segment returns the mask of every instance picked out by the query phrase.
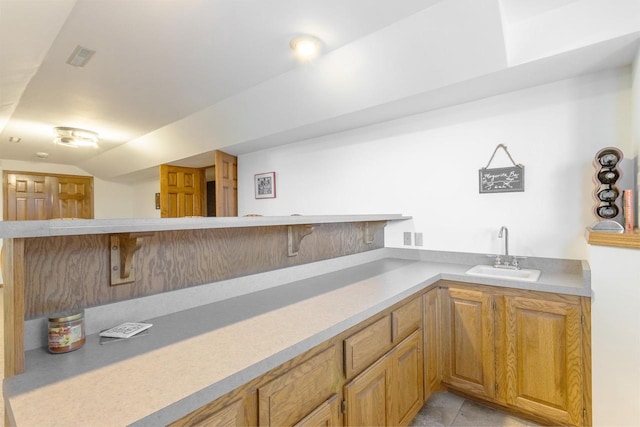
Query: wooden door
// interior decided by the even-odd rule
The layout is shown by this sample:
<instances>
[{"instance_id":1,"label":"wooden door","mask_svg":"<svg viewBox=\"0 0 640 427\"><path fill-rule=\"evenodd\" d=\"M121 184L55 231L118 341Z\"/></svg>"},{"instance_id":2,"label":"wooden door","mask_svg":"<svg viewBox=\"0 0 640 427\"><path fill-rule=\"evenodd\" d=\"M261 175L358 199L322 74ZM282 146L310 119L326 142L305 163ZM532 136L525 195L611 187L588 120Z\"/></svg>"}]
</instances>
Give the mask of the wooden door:
<instances>
[{"instance_id":1,"label":"wooden door","mask_svg":"<svg viewBox=\"0 0 640 427\"><path fill-rule=\"evenodd\" d=\"M443 293L444 299L443 309L444 357L444 376L443 381L461 390L478 396L493 397L495 393L495 364L493 311L492 304L493 300L490 294L477 290L450 288Z\"/></svg>"},{"instance_id":2,"label":"wooden door","mask_svg":"<svg viewBox=\"0 0 640 427\"><path fill-rule=\"evenodd\" d=\"M383 426L392 425L391 420L393 419L391 399L391 364L389 356L385 356L358 376L344 387L344 394L346 403L345 426Z\"/></svg>"},{"instance_id":3,"label":"wooden door","mask_svg":"<svg viewBox=\"0 0 640 427\"><path fill-rule=\"evenodd\" d=\"M417 330L395 348L391 355L393 388L392 389L392 405L393 419L390 425L397 425L401 426L408 425L423 406L424 400L424 385L422 347L422 330Z\"/></svg>"},{"instance_id":4,"label":"wooden door","mask_svg":"<svg viewBox=\"0 0 640 427\"><path fill-rule=\"evenodd\" d=\"M161 218L173 218L189 216L203 216L203 204L204 178L201 170L196 168L190 168L167 165L160 165L160 196Z\"/></svg>"},{"instance_id":5,"label":"wooden door","mask_svg":"<svg viewBox=\"0 0 640 427\"><path fill-rule=\"evenodd\" d=\"M89 219L93 218L93 178L85 176L43 174L31 172L23 172L5 171L3 184L4 190L4 211L3 216L4 220L42 220L62 218L80 218Z\"/></svg>"},{"instance_id":6,"label":"wooden door","mask_svg":"<svg viewBox=\"0 0 640 427\"><path fill-rule=\"evenodd\" d=\"M439 388L442 377L441 342L441 313L439 293L439 289L436 288L431 290L424 295L424 324L423 328L424 332L424 362L425 384L425 401L434 392Z\"/></svg>"},{"instance_id":7,"label":"wooden door","mask_svg":"<svg viewBox=\"0 0 640 427\"><path fill-rule=\"evenodd\" d=\"M230 216L238 216L237 195L237 157L228 154L218 150L214 152L215 170L215 191L216 209L215 216L219 217Z\"/></svg>"},{"instance_id":8,"label":"wooden door","mask_svg":"<svg viewBox=\"0 0 640 427\"><path fill-rule=\"evenodd\" d=\"M54 194L53 214L54 218L93 218L92 209L93 211L93 202L92 179L90 182L87 177L67 176L58 176L52 190Z\"/></svg>"},{"instance_id":9,"label":"wooden door","mask_svg":"<svg viewBox=\"0 0 640 427\"><path fill-rule=\"evenodd\" d=\"M580 306L569 303L530 298L507 296L505 300L506 310L506 357L507 403L548 419L558 424L583 425L583 394L581 344L581 313Z\"/></svg>"}]
</instances>

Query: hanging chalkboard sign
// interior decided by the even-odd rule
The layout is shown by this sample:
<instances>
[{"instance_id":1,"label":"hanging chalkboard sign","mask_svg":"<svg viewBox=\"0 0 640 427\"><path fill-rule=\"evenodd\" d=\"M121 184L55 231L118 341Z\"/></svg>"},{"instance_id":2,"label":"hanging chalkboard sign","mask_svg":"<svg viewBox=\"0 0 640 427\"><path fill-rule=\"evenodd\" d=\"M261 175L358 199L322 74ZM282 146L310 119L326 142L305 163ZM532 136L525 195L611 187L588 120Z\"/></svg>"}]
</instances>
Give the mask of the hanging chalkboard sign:
<instances>
[{"instance_id":1,"label":"hanging chalkboard sign","mask_svg":"<svg viewBox=\"0 0 640 427\"><path fill-rule=\"evenodd\" d=\"M479 169L479 190L480 194L487 193L524 192L524 166L520 164L516 164L509 153L506 146L499 144L494 151L486 167ZM493 168L488 168L496 153L499 148L503 148L509 157L514 166L513 167Z\"/></svg>"}]
</instances>

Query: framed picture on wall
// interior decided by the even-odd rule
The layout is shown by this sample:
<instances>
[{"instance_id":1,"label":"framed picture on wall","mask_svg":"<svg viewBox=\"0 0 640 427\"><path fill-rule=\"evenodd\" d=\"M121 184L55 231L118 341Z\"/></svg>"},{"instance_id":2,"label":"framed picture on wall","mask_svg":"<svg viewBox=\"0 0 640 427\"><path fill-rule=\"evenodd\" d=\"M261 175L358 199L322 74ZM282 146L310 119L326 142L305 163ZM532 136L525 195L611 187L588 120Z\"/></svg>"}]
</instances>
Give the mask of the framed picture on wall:
<instances>
[{"instance_id":1,"label":"framed picture on wall","mask_svg":"<svg viewBox=\"0 0 640 427\"><path fill-rule=\"evenodd\" d=\"M276 198L276 191L275 172L256 174L254 179L255 185L255 199Z\"/></svg>"}]
</instances>

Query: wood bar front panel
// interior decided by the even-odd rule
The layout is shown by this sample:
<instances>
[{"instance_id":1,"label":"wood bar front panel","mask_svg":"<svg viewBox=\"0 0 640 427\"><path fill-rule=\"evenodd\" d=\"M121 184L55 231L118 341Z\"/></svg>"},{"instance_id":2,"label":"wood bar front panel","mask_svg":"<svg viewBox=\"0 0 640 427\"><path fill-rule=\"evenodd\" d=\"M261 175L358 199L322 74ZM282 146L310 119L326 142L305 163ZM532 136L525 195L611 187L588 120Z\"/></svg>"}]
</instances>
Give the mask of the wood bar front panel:
<instances>
[{"instance_id":1,"label":"wood bar front panel","mask_svg":"<svg viewBox=\"0 0 640 427\"><path fill-rule=\"evenodd\" d=\"M383 232L377 233L374 243L365 244L365 223L315 224L314 232L301 240L299 255L288 257L287 226L222 229L189 230L158 232L142 238L141 248L133 255L135 282L118 286L110 286L110 258L109 235L63 236L25 239L24 259L25 267L25 318L30 319L56 312L99 305L233 278L378 249L384 246Z\"/></svg>"}]
</instances>

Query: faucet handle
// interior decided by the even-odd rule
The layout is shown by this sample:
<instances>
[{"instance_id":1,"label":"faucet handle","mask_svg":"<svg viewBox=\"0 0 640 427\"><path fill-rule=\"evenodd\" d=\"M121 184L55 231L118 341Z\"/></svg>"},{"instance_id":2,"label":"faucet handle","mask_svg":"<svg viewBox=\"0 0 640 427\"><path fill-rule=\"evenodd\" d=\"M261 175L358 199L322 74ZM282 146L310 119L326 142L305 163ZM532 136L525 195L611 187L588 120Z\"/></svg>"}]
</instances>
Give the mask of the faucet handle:
<instances>
[{"instance_id":1,"label":"faucet handle","mask_svg":"<svg viewBox=\"0 0 640 427\"><path fill-rule=\"evenodd\" d=\"M512 256L512 262L511 262L514 267L519 268L519 260L522 260L528 258L524 256Z\"/></svg>"},{"instance_id":2,"label":"faucet handle","mask_svg":"<svg viewBox=\"0 0 640 427\"><path fill-rule=\"evenodd\" d=\"M486 256L495 260L494 262L494 266L498 266L502 264L502 255L498 254L487 254Z\"/></svg>"}]
</instances>

